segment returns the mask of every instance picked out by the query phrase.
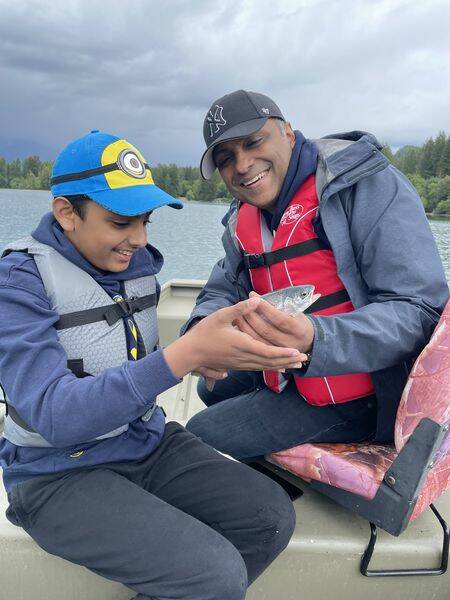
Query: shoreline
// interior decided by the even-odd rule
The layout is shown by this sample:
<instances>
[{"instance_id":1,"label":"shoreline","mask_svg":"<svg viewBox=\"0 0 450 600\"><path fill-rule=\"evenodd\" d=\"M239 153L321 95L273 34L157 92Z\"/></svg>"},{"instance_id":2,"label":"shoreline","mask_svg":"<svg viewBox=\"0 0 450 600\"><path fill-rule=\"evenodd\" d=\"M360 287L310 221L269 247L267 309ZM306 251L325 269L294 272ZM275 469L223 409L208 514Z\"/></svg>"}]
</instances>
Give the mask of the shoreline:
<instances>
[{"instance_id":1,"label":"shoreline","mask_svg":"<svg viewBox=\"0 0 450 600\"><path fill-rule=\"evenodd\" d=\"M184 197L177 198L187 204L196 204L219 205L229 205L232 201L216 199L212 200L189 200ZM439 214L424 212L429 220L437 220L450 221L450 214ZM5 191L10 190L22 192L46 192L50 193L50 190L34 189L28 189L6 188L0 188L0 191Z\"/></svg>"}]
</instances>

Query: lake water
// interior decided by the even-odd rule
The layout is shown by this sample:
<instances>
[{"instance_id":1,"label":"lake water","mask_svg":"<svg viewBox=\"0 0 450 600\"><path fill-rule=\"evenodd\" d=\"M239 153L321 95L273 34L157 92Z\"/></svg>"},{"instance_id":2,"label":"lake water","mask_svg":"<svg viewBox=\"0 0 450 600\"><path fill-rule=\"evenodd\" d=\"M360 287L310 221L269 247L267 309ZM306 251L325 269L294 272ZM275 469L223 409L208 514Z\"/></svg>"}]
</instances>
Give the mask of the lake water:
<instances>
[{"instance_id":1,"label":"lake water","mask_svg":"<svg viewBox=\"0 0 450 600\"><path fill-rule=\"evenodd\" d=\"M186 203L183 210L174 210L166 206L152 214L152 222L149 226L149 242L156 246L164 255L165 263L159 278L161 283L173 278L185 278L206 279L213 265L223 254L220 240L223 228L220 222L227 209L227 205L217 205L206 203ZM50 207L50 194L46 191L10 190L0 189L0 251L9 242L27 234L36 227L41 217ZM447 280L450 284L450 221L440 220L431 220L430 224L444 264Z\"/></svg>"}]
</instances>

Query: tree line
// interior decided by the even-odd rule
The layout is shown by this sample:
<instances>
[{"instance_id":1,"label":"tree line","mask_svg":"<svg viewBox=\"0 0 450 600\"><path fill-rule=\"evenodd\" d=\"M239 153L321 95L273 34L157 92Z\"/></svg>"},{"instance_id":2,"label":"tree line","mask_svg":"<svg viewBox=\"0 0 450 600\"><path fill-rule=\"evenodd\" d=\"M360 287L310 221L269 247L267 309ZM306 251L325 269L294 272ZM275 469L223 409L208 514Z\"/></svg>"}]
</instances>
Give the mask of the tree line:
<instances>
[{"instance_id":1,"label":"tree line","mask_svg":"<svg viewBox=\"0 0 450 600\"><path fill-rule=\"evenodd\" d=\"M429 138L421 147L411 146L405 146L393 154L389 146L385 145L383 152L390 159L392 163L408 177L419 193L427 213L434 214L450 214L450 136L446 136L445 132L440 132L436 138Z\"/></svg>"},{"instance_id":2,"label":"tree line","mask_svg":"<svg viewBox=\"0 0 450 600\"><path fill-rule=\"evenodd\" d=\"M384 146L383 151L390 161L409 178L420 194L426 211L435 214L450 214L450 137L441 131L435 138L430 138L421 146L406 146L393 153L388 145ZM202 180L198 167L181 167L173 164L159 164L151 169L156 184L173 196L195 201L230 201L231 197L217 170L209 181ZM31 156L24 159L18 159L8 162L0 156L0 188L28 189L49 190L52 165L49 161L41 161L38 156Z\"/></svg>"}]
</instances>

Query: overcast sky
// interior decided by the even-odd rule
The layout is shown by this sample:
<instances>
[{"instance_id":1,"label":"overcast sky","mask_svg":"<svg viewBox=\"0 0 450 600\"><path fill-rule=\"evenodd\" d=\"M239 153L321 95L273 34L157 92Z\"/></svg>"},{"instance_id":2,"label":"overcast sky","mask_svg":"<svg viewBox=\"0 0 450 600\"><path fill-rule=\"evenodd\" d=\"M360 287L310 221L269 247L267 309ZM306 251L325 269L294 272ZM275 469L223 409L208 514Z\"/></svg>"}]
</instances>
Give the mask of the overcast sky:
<instances>
[{"instance_id":1,"label":"overcast sky","mask_svg":"<svg viewBox=\"0 0 450 600\"><path fill-rule=\"evenodd\" d=\"M169 162L196 164L203 149L202 122L209 105L219 96L239 88L265 93L274 99L295 128L301 129L309 138L352 129L368 130L395 148L407 144L420 144L443 129L450 135L450 2L446 0L217 0L65 0L61 2L18 0L0 0L0 154L10 159L35 154L50 160L71 140L97 128L126 138L141 150L150 164Z\"/></svg>"}]
</instances>

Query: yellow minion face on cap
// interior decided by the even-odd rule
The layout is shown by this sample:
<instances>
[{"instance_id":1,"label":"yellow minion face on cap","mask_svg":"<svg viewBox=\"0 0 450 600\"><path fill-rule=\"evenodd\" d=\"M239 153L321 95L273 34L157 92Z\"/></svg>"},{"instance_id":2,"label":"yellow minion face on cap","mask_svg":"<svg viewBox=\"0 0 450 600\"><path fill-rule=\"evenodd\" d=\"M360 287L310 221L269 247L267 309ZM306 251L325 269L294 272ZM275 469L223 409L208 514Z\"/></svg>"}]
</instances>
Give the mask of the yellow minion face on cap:
<instances>
[{"instance_id":1,"label":"yellow minion face on cap","mask_svg":"<svg viewBox=\"0 0 450 600\"><path fill-rule=\"evenodd\" d=\"M143 155L133 146L125 140L121 139L114 142L105 147L101 156L101 162L102 166L116 164L118 168L112 171L104 173L107 183L111 189L115 189L139 185L155 185L149 168Z\"/></svg>"}]
</instances>

